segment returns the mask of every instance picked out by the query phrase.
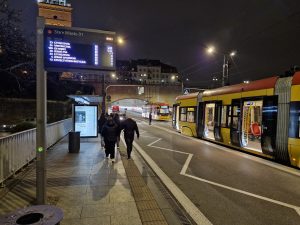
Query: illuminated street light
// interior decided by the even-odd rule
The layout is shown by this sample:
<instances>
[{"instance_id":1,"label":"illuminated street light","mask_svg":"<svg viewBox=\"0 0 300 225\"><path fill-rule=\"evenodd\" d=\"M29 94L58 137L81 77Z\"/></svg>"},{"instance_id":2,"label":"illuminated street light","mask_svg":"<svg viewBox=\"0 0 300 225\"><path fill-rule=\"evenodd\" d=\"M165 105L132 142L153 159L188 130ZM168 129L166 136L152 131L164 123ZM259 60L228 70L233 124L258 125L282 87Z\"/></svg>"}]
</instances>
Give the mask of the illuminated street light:
<instances>
[{"instance_id":1,"label":"illuminated street light","mask_svg":"<svg viewBox=\"0 0 300 225\"><path fill-rule=\"evenodd\" d=\"M232 57L236 55L236 51L232 51L229 55Z\"/></svg>"},{"instance_id":2,"label":"illuminated street light","mask_svg":"<svg viewBox=\"0 0 300 225\"><path fill-rule=\"evenodd\" d=\"M243 80L243 83L248 84L251 82L249 80L245 80L244 82Z\"/></svg>"},{"instance_id":3,"label":"illuminated street light","mask_svg":"<svg viewBox=\"0 0 300 225\"><path fill-rule=\"evenodd\" d=\"M124 45L124 39L122 37L118 37L117 39L117 43L120 45Z\"/></svg>"},{"instance_id":4,"label":"illuminated street light","mask_svg":"<svg viewBox=\"0 0 300 225\"><path fill-rule=\"evenodd\" d=\"M215 47L213 46L209 46L206 51L207 51L207 53L211 55L212 54L215 52Z\"/></svg>"},{"instance_id":5,"label":"illuminated street light","mask_svg":"<svg viewBox=\"0 0 300 225\"><path fill-rule=\"evenodd\" d=\"M174 80L175 80L176 76L175 78L175 75L172 75L171 79Z\"/></svg>"},{"instance_id":6,"label":"illuminated street light","mask_svg":"<svg viewBox=\"0 0 300 225\"><path fill-rule=\"evenodd\" d=\"M221 53L219 54L223 54L223 65L222 82L222 86L229 85L229 76L228 63L229 57L233 57L236 56L236 51L233 51L229 53ZM206 52L210 55L212 55L215 51L215 50L214 46L209 46L206 50Z\"/></svg>"},{"instance_id":7,"label":"illuminated street light","mask_svg":"<svg viewBox=\"0 0 300 225\"><path fill-rule=\"evenodd\" d=\"M111 76L112 78L116 78L116 74L114 73L112 73Z\"/></svg>"}]
</instances>

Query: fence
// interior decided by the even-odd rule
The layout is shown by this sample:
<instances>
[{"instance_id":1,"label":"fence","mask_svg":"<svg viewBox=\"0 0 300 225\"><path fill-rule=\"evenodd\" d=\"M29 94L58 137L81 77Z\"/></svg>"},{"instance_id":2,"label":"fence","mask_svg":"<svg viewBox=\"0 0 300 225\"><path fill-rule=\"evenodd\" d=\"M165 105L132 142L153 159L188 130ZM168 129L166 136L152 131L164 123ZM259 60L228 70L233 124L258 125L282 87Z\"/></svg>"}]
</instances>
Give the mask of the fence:
<instances>
[{"instance_id":1,"label":"fence","mask_svg":"<svg viewBox=\"0 0 300 225\"><path fill-rule=\"evenodd\" d=\"M13 175L19 170L31 161L36 157L36 129L31 129L5 137L0 138L0 186L8 178ZM72 128L72 123L71 119L68 119L60 121L47 125L47 148L54 144L68 133Z\"/></svg>"}]
</instances>

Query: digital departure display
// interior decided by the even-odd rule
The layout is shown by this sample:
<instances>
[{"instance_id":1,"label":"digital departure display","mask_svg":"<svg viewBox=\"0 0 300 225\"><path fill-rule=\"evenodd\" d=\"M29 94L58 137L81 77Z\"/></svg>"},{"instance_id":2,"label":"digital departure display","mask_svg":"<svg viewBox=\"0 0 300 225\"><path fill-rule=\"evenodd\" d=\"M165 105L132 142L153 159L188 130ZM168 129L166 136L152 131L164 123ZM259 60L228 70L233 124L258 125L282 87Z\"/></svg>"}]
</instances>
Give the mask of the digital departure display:
<instances>
[{"instance_id":1,"label":"digital departure display","mask_svg":"<svg viewBox=\"0 0 300 225\"><path fill-rule=\"evenodd\" d=\"M114 43L115 33L103 31L77 28L46 27L44 31L44 61L46 70L48 69L55 70L55 68L70 70L82 69L89 70L115 70L115 58Z\"/></svg>"}]
</instances>

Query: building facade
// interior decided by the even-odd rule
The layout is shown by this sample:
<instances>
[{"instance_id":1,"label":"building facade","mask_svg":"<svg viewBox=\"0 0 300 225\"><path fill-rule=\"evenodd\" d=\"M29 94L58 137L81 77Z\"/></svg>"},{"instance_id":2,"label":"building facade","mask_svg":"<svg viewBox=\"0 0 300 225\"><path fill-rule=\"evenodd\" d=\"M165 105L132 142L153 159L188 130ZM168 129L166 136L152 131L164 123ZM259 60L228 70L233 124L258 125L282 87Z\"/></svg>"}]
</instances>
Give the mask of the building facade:
<instances>
[{"instance_id":1,"label":"building facade","mask_svg":"<svg viewBox=\"0 0 300 225\"><path fill-rule=\"evenodd\" d=\"M71 4L68 4L66 0L39 0L38 3L39 12L39 16L44 17L45 19L45 24L48 25L60 26L71 27L72 25L72 9Z\"/></svg>"},{"instance_id":2,"label":"building facade","mask_svg":"<svg viewBox=\"0 0 300 225\"><path fill-rule=\"evenodd\" d=\"M117 69L116 76L118 80L122 81L126 81L126 83L138 83L142 84L165 85L176 85L180 84L180 79L179 74L176 67L172 66L166 64L161 62L160 60L139 59L137 60L130 60L132 61L124 60L117 60Z\"/></svg>"}]
</instances>

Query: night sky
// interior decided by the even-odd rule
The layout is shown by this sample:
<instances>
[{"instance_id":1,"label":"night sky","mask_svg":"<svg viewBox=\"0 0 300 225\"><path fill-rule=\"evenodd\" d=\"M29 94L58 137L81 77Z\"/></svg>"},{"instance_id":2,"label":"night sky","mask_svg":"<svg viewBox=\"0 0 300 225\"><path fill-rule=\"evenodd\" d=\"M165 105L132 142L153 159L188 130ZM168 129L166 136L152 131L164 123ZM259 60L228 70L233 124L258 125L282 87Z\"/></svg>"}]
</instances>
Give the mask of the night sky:
<instances>
[{"instance_id":1,"label":"night sky","mask_svg":"<svg viewBox=\"0 0 300 225\"><path fill-rule=\"evenodd\" d=\"M126 46L118 47L118 59L135 59L139 58L158 59L166 63L176 66L185 78L189 78L191 83L205 87L212 84L212 78L222 73L223 54L235 49L237 53L230 70L230 82L234 83L282 74L293 65L300 65L300 0L213 0L209 1L189 0L154 0L150 1L132 0L127 1L107 0L69 0L74 9L73 14L73 26L116 31L126 39ZM23 9L24 28L29 33L34 31L35 19L37 12L36 0L11 0L13 6ZM205 52L205 47L211 44L215 45L219 53L209 57Z\"/></svg>"}]
</instances>

